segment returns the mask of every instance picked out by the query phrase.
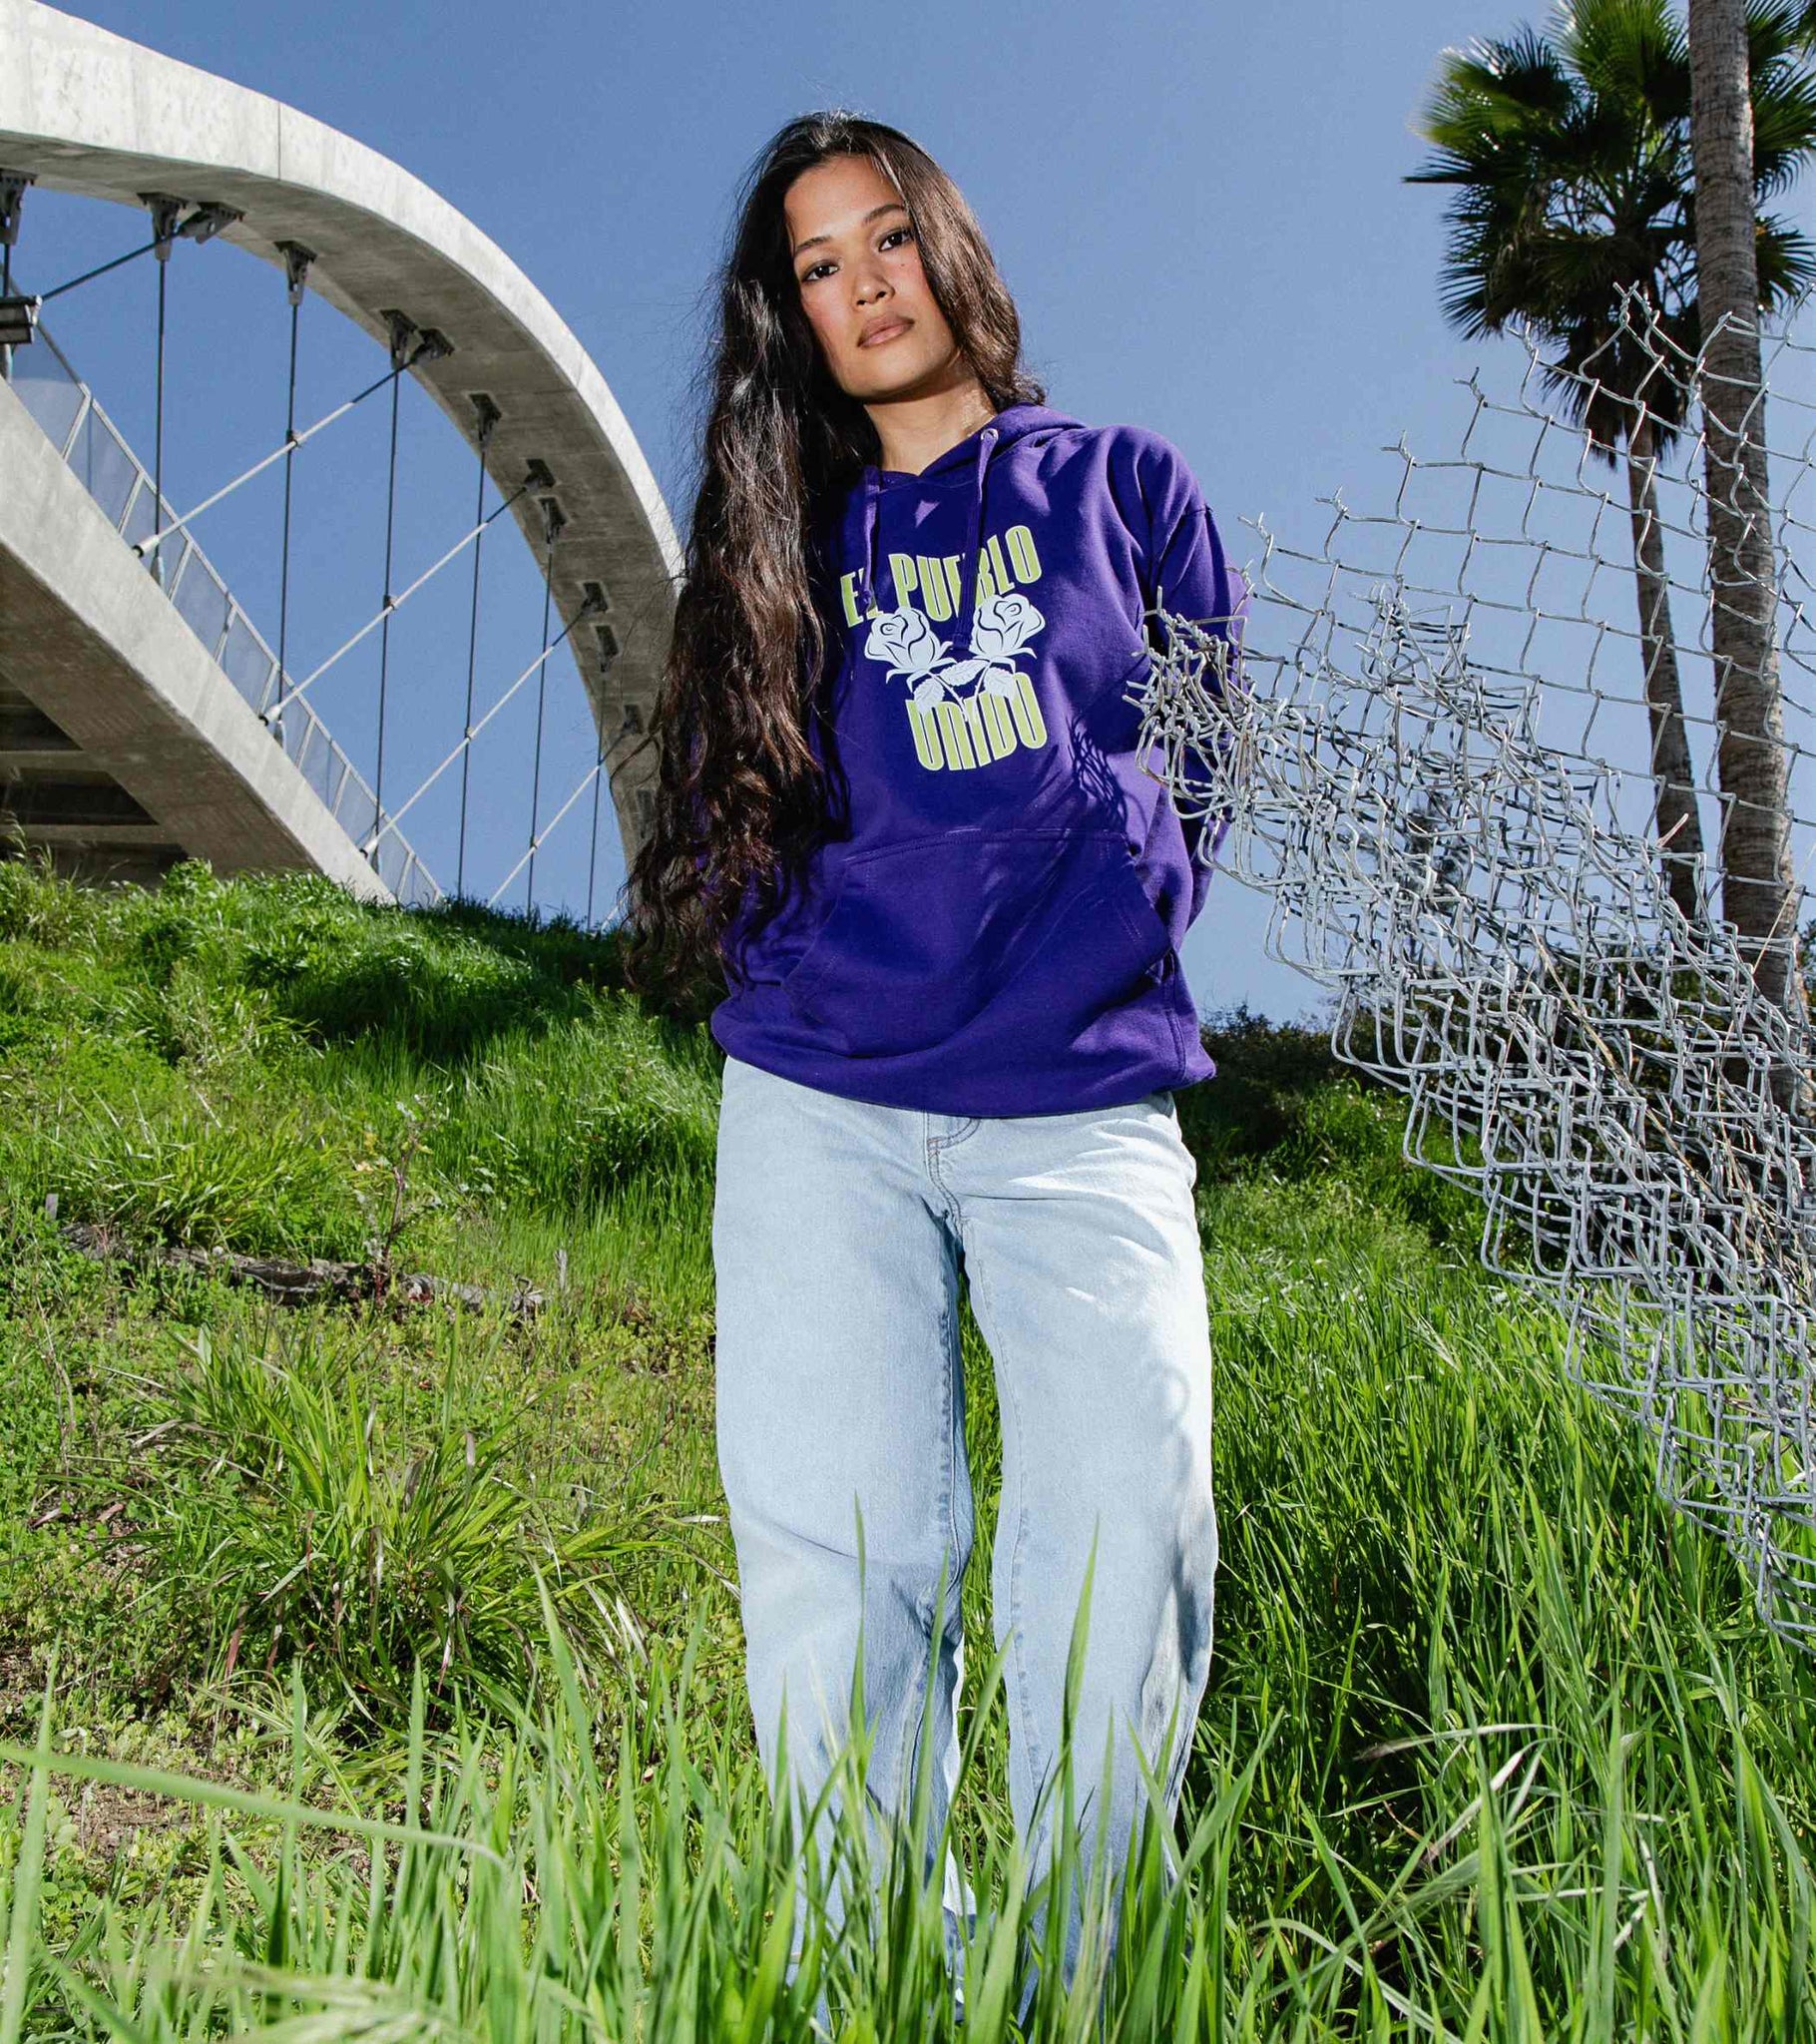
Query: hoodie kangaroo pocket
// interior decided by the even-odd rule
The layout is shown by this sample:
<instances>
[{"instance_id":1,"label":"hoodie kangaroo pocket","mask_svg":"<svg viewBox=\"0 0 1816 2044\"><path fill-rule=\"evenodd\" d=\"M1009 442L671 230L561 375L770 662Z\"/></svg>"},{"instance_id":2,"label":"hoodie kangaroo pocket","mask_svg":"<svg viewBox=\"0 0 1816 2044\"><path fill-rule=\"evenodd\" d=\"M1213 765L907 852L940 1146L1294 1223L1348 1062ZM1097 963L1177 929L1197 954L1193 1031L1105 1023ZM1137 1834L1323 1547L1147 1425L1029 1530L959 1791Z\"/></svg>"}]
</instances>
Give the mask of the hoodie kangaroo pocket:
<instances>
[{"instance_id":1,"label":"hoodie kangaroo pocket","mask_svg":"<svg viewBox=\"0 0 1816 2044\"><path fill-rule=\"evenodd\" d=\"M803 1020L850 1055L901 1055L955 1038L995 1004L1043 1034L1057 1021L1076 1032L1107 1007L1136 994L1171 947L1165 926L1149 901L1120 831L986 831L964 827L859 854L848 860L826 919L781 987Z\"/></svg>"}]
</instances>

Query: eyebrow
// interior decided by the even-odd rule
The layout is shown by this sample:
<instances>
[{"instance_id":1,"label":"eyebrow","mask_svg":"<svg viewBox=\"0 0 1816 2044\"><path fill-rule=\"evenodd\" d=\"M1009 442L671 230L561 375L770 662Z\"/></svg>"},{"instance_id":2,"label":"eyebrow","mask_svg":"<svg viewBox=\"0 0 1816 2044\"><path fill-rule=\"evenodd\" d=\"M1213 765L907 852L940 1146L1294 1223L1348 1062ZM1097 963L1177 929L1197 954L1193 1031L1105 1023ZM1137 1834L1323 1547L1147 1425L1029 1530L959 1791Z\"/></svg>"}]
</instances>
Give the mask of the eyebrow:
<instances>
[{"instance_id":1,"label":"eyebrow","mask_svg":"<svg viewBox=\"0 0 1816 2044\"><path fill-rule=\"evenodd\" d=\"M867 226L883 214L895 211L908 212L905 204L898 200L883 203L873 208L863 216L860 227ZM806 249L829 242L833 238L825 233L807 238L793 246L791 250L791 259Z\"/></svg>"}]
</instances>

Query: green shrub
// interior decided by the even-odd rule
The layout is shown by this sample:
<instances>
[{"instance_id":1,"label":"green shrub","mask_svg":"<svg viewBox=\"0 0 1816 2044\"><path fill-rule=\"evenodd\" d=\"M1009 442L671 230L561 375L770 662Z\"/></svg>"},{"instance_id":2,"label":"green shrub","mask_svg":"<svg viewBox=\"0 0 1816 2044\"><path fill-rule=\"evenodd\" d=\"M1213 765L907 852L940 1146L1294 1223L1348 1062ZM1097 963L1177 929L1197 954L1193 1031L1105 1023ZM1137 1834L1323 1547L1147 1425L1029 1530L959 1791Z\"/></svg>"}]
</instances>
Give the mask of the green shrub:
<instances>
[{"instance_id":1,"label":"green shrub","mask_svg":"<svg viewBox=\"0 0 1816 2044\"><path fill-rule=\"evenodd\" d=\"M75 1104L45 1142L44 1172L59 1197L59 1218L110 1224L132 1240L228 1248L251 1254L359 1255L362 1242L344 1161L308 1137L300 1108L260 1104L257 1113L225 1114L199 1097L184 1095L150 1110L139 1096L118 1107L106 1097Z\"/></svg>"},{"instance_id":2,"label":"green shrub","mask_svg":"<svg viewBox=\"0 0 1816 2044\"><path fill-rule=\"evenodd\" d=\"M516 1032L495 1045L478 1065L462 1075L443 1121L430 1138L430 1152L440 1172L484 1188L488 1197L557 1207L596 1200L643 1174L709 1175L715 1163L717 1090L657 1054L624 1002L614 1002L536 1033Z\"/></svg>"},{"instance_id":3,"label":"green shrub","mask_svg":"<svg viewBox=\"0 0 1816 2044\"><path fill-rule=\"evenodd\" d=\"M0 954L0 1054L26 1042L36 1033L43 998L35 974L30 971L23 959L12 955Z\"/></svg>"},{"instance_id":4,"label":"green shrub","mask_svg":"<svg viewBox=\"0 0 1816 2044\"><path fill-rule=\"evenodd\" d=\"M1251 1013L1245 1003L1210 1018L1200 1035L1217 1068L1216 1078L1179 1096L1181 1126L1205 1180L1246 1178L1258 1173L1289 1183L1340 1182L1351 1196L1413 1223L1447 1248L1473 1249L1482 1227L1482 1205L1472 1189L1446 1181L1405 1159L1406 1098L1336 1057L1325 1030L1295 1023L1275 1023Z\"/></svg>"},{"instance_id":5,"label":"green shrub","mask_svg":"<svg viewBox=\"0 0 1816 2044\"><path fill-rule=\"evenodd\" d=\"M128 987L118 1009L123 1025L137 1032L160 1057L173 1064L185 1063L200 1068L248 1064L277 1057L304 1044L303 1032L285 1015L265 988L215 975L201 958L191 955L177 958L161 984L144 983Z\"/></svg>"},{"instance_id":6,"label":"green shrub","mask_svg":"<svg viewBox=\"0 0 1816 2044\"><path fill-rule=\"evenodd\" d=\"M620 1593L633 1557L661 1540L655 1512L633 1494L581 1526L560 1526L549 1509L510 1480L506 1467L516 1414L468 1426L448 1391L426 1409L400 1396L360 1331L325 1315L268 1320L264 1343L237 1329L215 1338L205 1326L187 1342L193 1360L151 1391L144 1416L157 1444L137 1512L155 1594L169 1600L174 1638L186 1640L198 1674L302 1661L317 1689L328 1679L364 1714L382 1720L405 1708L418 1662L442 1697L473 1675L521 1689L541 1622L535 1571L541 1569L569 1629L584 1647L618 1654L642 1637Z\"/></svg>"},{"instance_id":7,"label":"green shrub","mask_svg":"<svg viewBox=\"0 0 1816 2044\"><path fill-rule=\"evenodd\" d=\"M396 1035L425 1057L457 1057L473 1043L523 1019L537 998L559 990L539 983L534 968L471 939L451 939L408 923L363 921L333 930L286 928L263 936L248 949L246 968L252 984L271 989L288 1015L315 1040L352 1040L374 1031Z\"/></svg>"},{"instance_id":8,"label":"green shrub","mask_svg":"<svg viewBox=\"0 0 1816 2044\"><path fill-rule=\"evenodd\" d=\"M24 939L47 946L65 946L90 936L108 921L118 892L70 880L57 872L47 847L33 847L21 856L22 844L16 838L12 849L0 845L0 939Z\"/></svg>"}]
</instances>

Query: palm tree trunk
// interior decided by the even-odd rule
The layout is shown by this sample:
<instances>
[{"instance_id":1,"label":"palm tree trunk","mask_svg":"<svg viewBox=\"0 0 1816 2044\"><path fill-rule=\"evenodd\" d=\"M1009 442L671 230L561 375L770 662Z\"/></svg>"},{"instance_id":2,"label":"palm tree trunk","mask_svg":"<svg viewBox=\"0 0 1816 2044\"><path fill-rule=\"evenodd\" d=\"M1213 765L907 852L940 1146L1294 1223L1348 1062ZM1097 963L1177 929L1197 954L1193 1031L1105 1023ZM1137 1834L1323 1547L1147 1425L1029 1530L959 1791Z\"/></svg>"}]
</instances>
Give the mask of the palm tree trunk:
<instances>
[{"instance_id":1,"label":"palm tree trunk","mask_svg":"<svg viewBox=\"0 0 1816 2044\"><path fill-rule=\"evenodd\" d=\"M1697 922L1702 912L1699 889L1702 836L1669 608L1669 591L1655 485L1656 459L1652 422L1641 406L1628 438L1627 465L1646 705L1650 730L1656 827L1662 846L1662 874L1670 896L1687 920Z\"/></svg>"},{"instance_id":2,"label":"palm tree trunk","mask_svg":"<svg viewBox=\"0 0 1816 2044\"><path fill-rule=\"evenodd\" d=\"M1762 993L1800 1018L1804 1013L1796 953L1798 904L1788 838L1788 777L1775 630L1777 594L1766 468L1759 336L1751 108L1744 0L1688 0L1699 305L1704 348L1699 378L1704 427L1719 784L1724 798L1720 846L1725 914L1735 926Z\"/></svg>"}]
</instances>

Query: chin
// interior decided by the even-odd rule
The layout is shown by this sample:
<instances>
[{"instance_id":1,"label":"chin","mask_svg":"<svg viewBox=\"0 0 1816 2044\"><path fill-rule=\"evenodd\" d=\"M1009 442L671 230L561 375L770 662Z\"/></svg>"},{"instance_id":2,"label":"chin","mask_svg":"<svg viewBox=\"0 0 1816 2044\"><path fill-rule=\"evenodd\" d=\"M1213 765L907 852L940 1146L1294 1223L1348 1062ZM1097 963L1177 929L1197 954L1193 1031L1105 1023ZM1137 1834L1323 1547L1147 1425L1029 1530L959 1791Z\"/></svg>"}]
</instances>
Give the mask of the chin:
<instances>
[{"instance_id":1,"label":"chin","mask_svg":"<svg viewBox=\"0 0 1816 2044\"><path fill-rule=\"evenodd\" d=\"M889 398L904 394L926 379L937 364L934 360L898 355L886 365L864 363L873 370L861 395L872 398ZM870 353L866 349L860 359Z\"/></svg>"}]
</instances>

